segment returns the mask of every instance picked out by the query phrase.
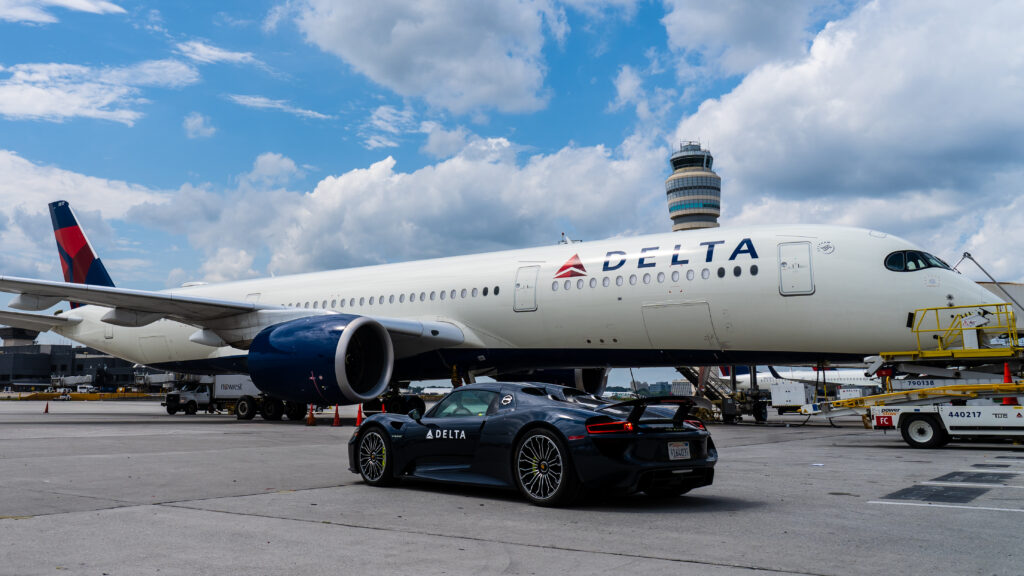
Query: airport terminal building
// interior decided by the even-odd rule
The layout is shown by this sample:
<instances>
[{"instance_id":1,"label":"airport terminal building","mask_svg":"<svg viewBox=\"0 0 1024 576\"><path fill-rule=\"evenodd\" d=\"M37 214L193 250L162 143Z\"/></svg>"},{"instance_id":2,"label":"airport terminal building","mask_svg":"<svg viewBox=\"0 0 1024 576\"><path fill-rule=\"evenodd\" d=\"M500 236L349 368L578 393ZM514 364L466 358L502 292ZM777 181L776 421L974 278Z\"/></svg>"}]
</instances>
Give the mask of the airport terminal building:
<instances>
[{"instance_id":1,"label":"airport terminal building","mask_svg":"<svg viewBox=\"0 0 1024 576\"><path fill-rule=\"evenodd\" d=\"M77 376L91 376L92 385L105 392L113 392L119 387L132 385L134 381L134 364L86 347L57 344L38 344L34 342L37 333L16 328L0 328L0 338L4 339L0 350L0 390L9 388L14 392L43 391L62 377Z\"/></svg>"}]
</instances>

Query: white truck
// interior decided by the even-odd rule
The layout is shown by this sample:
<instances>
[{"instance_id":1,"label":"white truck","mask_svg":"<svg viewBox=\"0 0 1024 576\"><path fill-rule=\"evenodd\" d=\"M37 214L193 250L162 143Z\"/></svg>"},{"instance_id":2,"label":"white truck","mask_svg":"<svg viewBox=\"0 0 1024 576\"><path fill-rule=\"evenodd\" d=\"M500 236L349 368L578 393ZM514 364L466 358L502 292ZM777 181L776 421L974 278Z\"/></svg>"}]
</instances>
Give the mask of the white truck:
<instances>
[{"instance_id":1,"label":"white truck","mask_svg":"<svg viewBox=\"0 0 1024 576\"><path fill-rule=\"evenodd\" d=\"M936 448L944 446L954 438L965 439L991 438L1000 440L1011 439L1024 440L1024 405L961 405L942 404L938 405L872 406L870 410L870 422L874 429L898 429L907 444L915 448Z\"/></svg>"},{"instance_id":2,"label":"white truck","mask_svg":"<svg viewBox=\"0 0 1024 576\"><path fill-rule=\"evenodd\" d=\"M187 382L182 384L180 388L167 393L162 404L171 416L181 411L189 415L195 414L200 410L211 412L233 409L239 420L250 420L259 412L265 420L279 420L286 414L290 420L302 420L305 416L306 405L286 402L263 395L247 375L216 375L211 383L208 377L204 377L198 382Z\"/></svg>"},{"instance_id":3,"label":"white truck","mask_svg":"<svg viewBox=\"0 0 1024 576\"><path fill-rule=\"evenodd\" d=\"M163 403L168 413L173 415L180 411L191 416L200 410L205 410L211 412L225 410L235 405L240 398L246 395L256 397L260 396L260 391L246 375L219 375L211 379L207 376L196 382L183 382L178 389L168 392Z\"/></svg>"}]
</instances>

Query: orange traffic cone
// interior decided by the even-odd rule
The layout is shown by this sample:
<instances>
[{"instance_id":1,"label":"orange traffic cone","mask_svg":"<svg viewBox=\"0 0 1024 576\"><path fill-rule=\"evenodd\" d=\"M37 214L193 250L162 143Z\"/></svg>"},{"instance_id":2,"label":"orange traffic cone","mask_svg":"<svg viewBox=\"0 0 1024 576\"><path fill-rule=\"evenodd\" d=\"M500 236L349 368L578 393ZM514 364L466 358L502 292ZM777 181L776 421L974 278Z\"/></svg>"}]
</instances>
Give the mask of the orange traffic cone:
<instances>
[{"instance_id":1,"label":"orange traffic cone","mask_svg":"<svg viewBox=\"0 0 1024 576\"><path fill-rule=\"evenodd\" d=\"M309 426L315 426L316 422L313 411L313 406L311 403L309 407L309 412L307 416L306 425Z\"/></svg>"},{"instance_id":2,"label":"orange traffic cone","mask_svg":"<svg viewBox=\"0 0 1024 576\"><path fill-rule=\"evenodd\" d=\"M1008 362L1004 364L1004 368L1003 383L1009 384L1012 383L1012 378L1010 368ZM1007 406L1013 406L1017 405L1017 398L1008 396L1002 399L1002 405Z\"/></svg>"},{"instance_id":3,"label":"orange traffic cone","mask_svg":"<svg viewBox=\"0 0 1024 576\"><path fill-rule=\"evenodd\" d=\"M341 425L340 420L339 408L337 404L335 408L334 419L332 425L332 427L338 427Z\"/></svg>"},{"instance_id":4,"label":"orange traffic cone","mask_svg":"<svg viewBox=\"0 0 1024 576\"><path fill-rule=\"evenodd\" d=\"M361 425L363 419L362 404L359 404L358 407L357 411L356 424L357 427Z\"/></svg>"},{"instance_id":5,"label":"orange traffic cone","mask_svg":"<svg viewBox=\"0 0 1024 576\"><path fill-rule=\"evenodd\" d=\"M44 409L44 414L48 414L49 412L48 406L48 402L47 402Z\"/></svg>"}]
</instances>

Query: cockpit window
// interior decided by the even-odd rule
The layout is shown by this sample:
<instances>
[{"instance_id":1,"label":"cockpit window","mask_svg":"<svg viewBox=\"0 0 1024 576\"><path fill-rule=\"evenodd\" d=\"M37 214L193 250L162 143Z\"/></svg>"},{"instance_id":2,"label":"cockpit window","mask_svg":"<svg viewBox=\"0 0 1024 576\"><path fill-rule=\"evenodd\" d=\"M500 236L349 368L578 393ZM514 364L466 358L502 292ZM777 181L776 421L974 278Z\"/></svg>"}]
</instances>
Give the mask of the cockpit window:
<instances>
[{"instance_id":1,"label":"cockpit window","mask_svg":"<svg viewBox=\"0 0 1024 576\"><path fill-rule=\"evenodd\" d=\"M952 269L944 261L932 255L922 251L909 250L890 253L885 260L885 267L890 270L899 272L920 270L928 268L939 268L948 270Z\"/></svg>"}]
</instances>

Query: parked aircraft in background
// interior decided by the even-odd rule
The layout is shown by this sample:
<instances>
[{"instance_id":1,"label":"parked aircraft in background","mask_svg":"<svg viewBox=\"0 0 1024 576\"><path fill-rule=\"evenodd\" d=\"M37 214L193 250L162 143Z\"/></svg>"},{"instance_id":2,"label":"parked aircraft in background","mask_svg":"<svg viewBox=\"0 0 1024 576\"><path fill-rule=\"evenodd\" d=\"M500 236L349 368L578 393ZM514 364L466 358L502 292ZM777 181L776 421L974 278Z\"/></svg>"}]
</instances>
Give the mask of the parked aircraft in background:
<instances>
[{"instance_id":1,"label":"parked aircraft in background","mask_svg":"<svg viewBox=\"0 0 1024 576\"><path fill-rule=\"evenodd\" d=\"M917 346L907 318L918 308L998 302L995 296L905 240L875 231L846 227L799 225L709 229L543 247L214 284L193 284L160 292L115 288L64 200L50 206L66 283L0 276L0 290L16 294L9 307L39 312L66 300L77 304L56 316L0 310L0 322L37 330L49 330L110 354L161 369L201 373L244 372L272 399L323 405L361 403L378 397L398 381L482 375L511 379L526 372L569 368L582 389L600 393L610 368L696 365L813 364L822 361L860 361L865 355ZM544 380L544 372L533 372L532 379Z\"/></svg>"}]
</instances>

